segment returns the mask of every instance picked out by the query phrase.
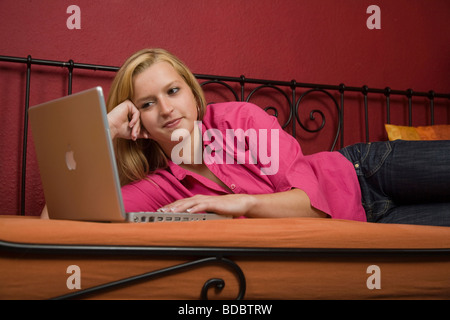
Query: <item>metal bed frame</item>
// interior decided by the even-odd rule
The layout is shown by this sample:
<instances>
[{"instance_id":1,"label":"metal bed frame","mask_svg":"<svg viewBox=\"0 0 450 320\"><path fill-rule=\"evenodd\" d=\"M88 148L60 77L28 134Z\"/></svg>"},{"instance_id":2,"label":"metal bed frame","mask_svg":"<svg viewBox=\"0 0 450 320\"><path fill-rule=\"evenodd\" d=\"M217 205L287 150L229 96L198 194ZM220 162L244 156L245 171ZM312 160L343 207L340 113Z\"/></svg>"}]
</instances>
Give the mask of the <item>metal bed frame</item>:
<instances>
[{"instance_id":1,"label":"metal bed frame","mask_svg":"<svg viewBox=\"0 0 450 320\"><path fill-rule=\"evenodd\" d=\"M22 244L0 241L0 252L6 252L34 254L105 255L174 256L190 257L194 260L167 268L154 271L91 288L54 298L59 299L79 298L115 288L172 274L208 264L219 264L233 272L239 282L239 291L235 299L244 299L246 288L245 275L237 264L227 257L250 256L282 257L331 256L377 256L383 254L402 256L450 256L450 248L446 249L325 249L259 248L220 248L198 247L151 247L119 246L66 245ZM450 99L450 93L416 92L411 89L405 90L394 90L388 87L381 89L366 87L349 87L342 83L337 85L302 83L295 81L276 81L246 78L245 76L233 77L199 74L195 74L203 87L210 84L217 84L229 90L236 101L249 101L260 90L266 88L277 91L287 101L289 113L287 121L282 125L283 129L289 126L295 138L297 125L307 132L317 132L323 129L326 123L325 113L317 109L310 111L309 119L314 121L317 114L321 117L322 122L318 128L310 129L299 118L300 103L310 94L318 93L330 100L337 113L336 130L330 150L334 150L340 138L340 145L343 146L344 129L343 122L345 93L354 92L362 94L364 101L365 139L369 143L369 107L368 94L375 94L384 96L387 114L387 123L390 123L390 98L395 95L406 97L408 101L408 109L409 125L412 126L412 103L414 97L424 97L429 100L431 125L434 125L434 107L435 99ZM41 65L68 69L68 85L67 94L72 94L73 75L75 69L116 72L120 67L93 64L77 63L72 60L66 62L62 61L35 59L29 56L25 58L0 55L0 62L18 63L26 65L25 112L23 127L21 199L21 215L24 215L25 202L26 158L28 125L28 114L32 65ZM208 298L208 290L214 287L220 291L226 283L221 279L214 278L206 281L201 289L200 296L203 300ZM273 112L278 117L278 108L269 105L265 110ZM299 88L306 90L300 95L296 94Z\"/></svg>"},{"instance_id":2,"label":"metal bed frame","mask_svg":"<svg viewBox=\"0 0 450 320\"><path fill-rule=\"evenodd\" d=\"M78 299L88 297L96 294L134 284L182 272L206 265L217 264L229 270L235 275L238 282L239 291L236 296L236 300L244 300L246 289L246 279L241 267L230 258L243 257L264 257L277 258L287 257L291 258L300 257L368 257L372 259L378 256L391 256L401 258L414 256L422 258L429 257L450 257L450 248L446 249L360 249L318 248L249 248L219 247L215 248L207 247L167 247L135 246L115 246L81 245L23 244L0 241L0 252L24 253L28 255L39 254L55 255L62 254L74 256L79 255L107 256L112 255L149 257L166 256L189 257L191 261L165 268L126 278L52 298L54 300ZM200 291L200 297L203 301L208 299L208 289L215 288L220 291L226 286L224 280L219 278L212 278L206 280Z\"/></svg>"}]
</instances>

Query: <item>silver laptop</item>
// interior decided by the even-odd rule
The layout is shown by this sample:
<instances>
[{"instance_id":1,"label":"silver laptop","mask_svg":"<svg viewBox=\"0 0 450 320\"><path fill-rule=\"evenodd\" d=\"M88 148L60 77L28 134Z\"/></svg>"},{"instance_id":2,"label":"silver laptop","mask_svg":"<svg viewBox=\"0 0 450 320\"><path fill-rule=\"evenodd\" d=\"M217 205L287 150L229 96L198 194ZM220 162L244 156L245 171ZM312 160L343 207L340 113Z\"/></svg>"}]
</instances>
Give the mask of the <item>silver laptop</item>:
<instances>
[{"instance_id":1,"label":"silver laptop","mask_svg":"<svg viewBox=\"0 0 450 320\"><path fill-rule=\"evenodd\" d=\"M29 109L29 119L38 161L48 212L51 219L60 219L94 221L160 222L192 221L218 219L226 219L232 217L213 214L176 213L143 212L125 213L112 142L110 135L103 93L101 86L88 90L38 105Z\"/></svg>"}]
</instances>

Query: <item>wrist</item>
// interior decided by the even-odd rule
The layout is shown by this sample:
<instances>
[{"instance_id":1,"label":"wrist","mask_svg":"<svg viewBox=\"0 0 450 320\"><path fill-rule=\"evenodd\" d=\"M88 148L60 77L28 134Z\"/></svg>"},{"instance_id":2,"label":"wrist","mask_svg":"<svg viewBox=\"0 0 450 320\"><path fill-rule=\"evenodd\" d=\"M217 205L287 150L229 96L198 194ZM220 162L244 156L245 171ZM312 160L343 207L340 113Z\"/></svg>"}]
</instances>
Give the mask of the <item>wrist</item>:
<instances>
[{"instance_id":1,"label":"wrist","mask_svg":"<svg viewBox=\"0 0 450 320\"><path fill-rule=\"evenodd\" d=\"M116 128L115 127L112 123L111 119L110 118L108 113L107 117L108 125L111 139L114 140L116 138L117 132Z\"/></svg>"},{"instance_id":2,"label":"wrist","mask_svg":"<svg viewBox=\"0 0 450 320\"><path fill-rule=\"evenodd\" d=\"M245 202L245 208L246 208L243 215L247 217L253 217L255 212L259 211L258 210L258 206L259 202L257 195L246 194L245 196L244 194Z\"/></svg>"}]
</instances>

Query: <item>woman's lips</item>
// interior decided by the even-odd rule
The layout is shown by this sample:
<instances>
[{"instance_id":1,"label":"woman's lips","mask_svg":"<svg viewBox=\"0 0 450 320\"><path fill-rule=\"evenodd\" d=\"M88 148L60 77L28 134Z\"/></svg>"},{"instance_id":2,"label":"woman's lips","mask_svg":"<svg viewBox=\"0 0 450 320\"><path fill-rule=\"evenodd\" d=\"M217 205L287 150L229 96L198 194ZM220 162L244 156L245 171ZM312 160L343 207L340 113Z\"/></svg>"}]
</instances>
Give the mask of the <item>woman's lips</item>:
<instances>
[{"instance_id":1,"label":"woman's lips","mask_svg":"<svg viewBox=\"0 0 450 320\"><path fill-rule=\"evenodd\" d=\"M178 118L176 119L170 120L164 123L163 127L166 128L172 128L177 126L180 122L182 118Z\"/></svg>"}]
</instances>

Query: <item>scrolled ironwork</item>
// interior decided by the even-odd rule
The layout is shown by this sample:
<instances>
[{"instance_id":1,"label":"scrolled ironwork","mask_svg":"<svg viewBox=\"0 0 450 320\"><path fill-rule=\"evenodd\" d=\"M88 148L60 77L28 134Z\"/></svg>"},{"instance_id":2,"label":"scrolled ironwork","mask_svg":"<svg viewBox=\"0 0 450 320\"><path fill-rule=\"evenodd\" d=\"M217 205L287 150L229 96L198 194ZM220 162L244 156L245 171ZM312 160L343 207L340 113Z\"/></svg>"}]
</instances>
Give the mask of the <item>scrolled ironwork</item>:
<instances>
[{"instance_id":1,"label":"scrolled ironwork","mask_svg":"<svg viewBox=\"0 0 450 320\"><path fill-rule=\"evenodd\" d=\"M272 115L278 118L278 109L277 111L276 107L270 106L268 106L264 108L264 111L268 112L269 110L273 110L274 114Z\"/></svg>"},{"instance_id":2,"label":"scrolled ironwork","mask_svg":"<svg viewBox=\"0 0 450 320\"><path fill-rule=\"evenodd\" d=\"M244 297L246 289L246 282L244 274L241 269L236 263L231 260L226 258L216 257L206 258L207 259L210 259L210 262L220 263L224 264L232 270L237 276L239 284L239 291L236 300L242 300ZM206 281L201 291L201 300L208 300L207 295L208 289L214 287L220 291L225 287L225 281L222 279L214 278Z\"/></svg>"},{"instance_id":3,"label":"scrolled ironwork","mask_svg":"<svg viewBox=\"0 0 450 320\"><path fill-rule=\"evenodd\" d=\"M207 80L209 81L205 81L201 83L200 84L200 85L202 88L207 85L210 84L217 84L221 85L225 87L230 91L231 91L234 96L235 100L238 101L239 101L239 99L238 95L234 89L227 83L219 80Z\"/></svg>"},{"instance_id":4,"label":"scrolled ironwork","mask_svg":"<svg viewBox=\"0 0 450 320\"><path fill-rule=\"evenodd\" d=\"M280 87L272 85L273 84L265 84L260 86L259 86L252 90L248 95L246 99L246 102L250 102L250 100L255 93L262 89L267 88L273 89L277 91L283 95L286 99L287 100L290 112L289 111L289 116L286 122L280 126L284 129L284 128L288 127L286 126L291 122L292 118L292 104L290 99L286 93ZM274 110L275 111L275 115L274 116L278 118L278 110L276 107L272 106L268 106L264 108L262 108L266 111L270 110Z\"/></svg>"},{"instance_id":5,"label":"scrolled ironwork","mask_svg":"<svg viewBox=\"0 0 450 320\"><path fill-rule=\"evenodd\" d=\"M208 290L212 287L215 287L217 291L222 291L222 290L225 286L225 282L223 279L217 278L214 278L207 280L203 286L201 292L201 299L204 300L208 300L207 295Z\"/></svg>"},{"instance_id":6,"label":"scrolled ironwork","mask_svg":"<svg viewBox=\"0 0 450 320\"><path fill-rule=\"evenodd\" d=\"M342 114L341 114L339 105L336 99L327 91L323 89L318 88L314 88L307 91L302 94L299 98L295 105L294 114L295 118L303 130L312 133L319 132L325 127L326 123L326 116L322 111L318 109L314 109L310 111L309 116L309 120L316 121L316 114L319 114L322 120L322 122L319 127L315 129L311 129L304 125L299 116L299 111L300 104L305 97L313 92L317 92L322 93L329 97L333 101L337 111L338 116L336 133L330 150L334 150L341 130L341 120Z\"/></svg>"},{"instance_id":7,"label":"scrolled ironwork","mask_svg":"<svg viewBox=\"0 0 450 320\"><path fill-rule=\"evenodd\" d=\"M217 263L224 265L234 272L237 277L239 285L239 291L236 300L240 300L244 298L246 287L246 282L244 274L239 266L232 260L218 256L214 256L200 259L165 268L126 278L104 284L81 290L71 293L53 298L52 300L62 300L82 298L87 296L96 294L110 290L140 282L146 281L186 271L196 267ZM201 299L208 300L207 293L210 288L214 287L221 291L225 285L225 280L217 278L213 278L206 281L201 290L200 295Z\"/></svg>"}]
</instances>

